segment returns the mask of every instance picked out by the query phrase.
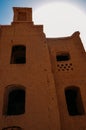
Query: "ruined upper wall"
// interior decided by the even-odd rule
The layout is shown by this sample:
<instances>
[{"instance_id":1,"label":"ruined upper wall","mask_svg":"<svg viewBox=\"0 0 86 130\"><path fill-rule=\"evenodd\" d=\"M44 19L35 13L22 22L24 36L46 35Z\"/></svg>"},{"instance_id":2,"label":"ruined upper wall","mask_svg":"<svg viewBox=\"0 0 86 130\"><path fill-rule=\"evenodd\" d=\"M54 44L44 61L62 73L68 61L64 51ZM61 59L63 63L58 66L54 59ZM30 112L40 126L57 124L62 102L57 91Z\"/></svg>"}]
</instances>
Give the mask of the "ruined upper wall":
<instances>
[{"instance_id":1,"label":"ruined upper wall","mask_svg":"<svg viewBox=\"0 0 86 130\"><path fill-rule=\"evenodd\" d=\"M78 51L76 50L81 50L79 51L85 52L83 45L83 44L79 35L81 34L79 33L81 32L77 31L75 32L70 36L66 37L52 38L47 38L47 42L48 46L54 48L55 47L56 49L56 46L58 50L60 49L64 50L62 49L66 49L73 50L71 49Z\"/></svg>"}]
</instances>

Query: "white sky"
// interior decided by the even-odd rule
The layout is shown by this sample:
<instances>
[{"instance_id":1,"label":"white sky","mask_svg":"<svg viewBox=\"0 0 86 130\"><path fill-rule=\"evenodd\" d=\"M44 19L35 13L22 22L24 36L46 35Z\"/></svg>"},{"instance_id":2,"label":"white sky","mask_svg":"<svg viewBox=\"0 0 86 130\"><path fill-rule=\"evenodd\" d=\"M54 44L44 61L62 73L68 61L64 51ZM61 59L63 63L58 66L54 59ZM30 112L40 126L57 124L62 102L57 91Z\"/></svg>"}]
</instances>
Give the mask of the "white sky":
<instances>
[{"instance_id":1,"label":"white sky","mask_svg":"<svg viewBox=\"0 0 86 130\"><path fill-rule=\"evenodd\" d=\"M42 6L36 10L35 11L33 17L34 15L34 23L37 24L43 24L44 26L44 31L47 37L63 37L71 35L76 31L79 31L80 32L80 36L86 50L86 14L81 10L77 7L75 7L72 5L67 3L59 2L52 2L51 4L47 4L43 6Z\"/></svg>"}]
</instances>

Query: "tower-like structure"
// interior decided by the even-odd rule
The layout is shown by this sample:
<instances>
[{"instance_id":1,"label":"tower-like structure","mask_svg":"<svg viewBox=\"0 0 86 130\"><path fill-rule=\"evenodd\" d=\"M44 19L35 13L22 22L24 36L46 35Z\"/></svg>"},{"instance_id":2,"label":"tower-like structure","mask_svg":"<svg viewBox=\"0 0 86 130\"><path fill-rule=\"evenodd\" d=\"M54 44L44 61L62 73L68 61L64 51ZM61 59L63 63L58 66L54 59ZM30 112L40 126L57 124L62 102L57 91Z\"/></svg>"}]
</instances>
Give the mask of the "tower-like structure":
<instances>
[{"instance_id":1,"label":"tower-like structure","mask_svg":"<svg viewBox=\"0 0 86 130\"><path fill-rule=\"evenodd\" d=\"M14 14L13 21L10 25L0 25L0 84L0 129L3 130L70 130L85 130L86 128L86 114L85 116L86 110L86 69L86 54L79 36L79 32L75 32L72 36L68 37L60 38L46 38L45 34L44 34L42 25L34 25L32 18L32 8L27 8L13 7Z\"/></svg>"}]
</instances>

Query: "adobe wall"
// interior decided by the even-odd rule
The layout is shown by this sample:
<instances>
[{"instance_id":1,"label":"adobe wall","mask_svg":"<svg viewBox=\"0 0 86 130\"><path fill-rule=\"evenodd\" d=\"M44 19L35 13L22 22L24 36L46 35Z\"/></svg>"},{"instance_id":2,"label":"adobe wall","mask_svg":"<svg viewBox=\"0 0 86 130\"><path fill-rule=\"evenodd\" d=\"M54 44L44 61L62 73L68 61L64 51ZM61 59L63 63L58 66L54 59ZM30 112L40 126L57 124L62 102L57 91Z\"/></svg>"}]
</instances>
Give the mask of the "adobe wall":
<instances>
[{"instance_id":1,"label":"adobe wall","mask_svg":"<svg viewBox=\"0 0 86 130\"><path fill-rule=\"evenodd\" d=\"M78 129L79 130L86 129L86 122L85 124L86 116L85 117L86 110L86 87L85 89L86 83L86 73L85 75L86 67L86 54L79 36L79 32L75 32L72 36L61 38L46 38L46 37L43 31L43 25L34 25L32 19L32 8L19 8L13 7L14 13L13 22L9 25L1 25L0 28L0 75L1 73L0 80L0 93L1 91L0 98L0 127L1 129L13 126L17 126L25 130L68 130L74 130ZM8 102L8 94L10 90L15 88L15 87L20 85L24 86L25 92L25 113L18 115L7 115L6 111ZM79 88L81 96L84 109L84 113L75 115L70 115L68 111L66 98L65 91L67 87L72 87ZM12 53L12 46L23 45L26 47L26 56L25 54L26 62L23 64L19 64L11 63ZM78 103L77 103L80 107L80 99L77 99ZM57 56L60 55L60 59L58 61ZM63 61L61 55L66 58ZM66 54L66 56L63 55Z\"/></svg>"},{"instance_id":2,"label":"adobe wall","mask_svg":"<svg viewBox=\"0 0 86 130\"><path fill-rule=\"evenodd\" d=\"M65 89L70 86L75 86L80 88L81 95L85 111L86 113L86 93L85 95L86 89L86 69L86 55L82 44L79 36L79 32L77 32L72 35L73 36L62 38L56 38L58 39L51 38L47 38L48 46L50 54L51 61L53 74L54 74L55 83L56 85L57 99L59 106L60 118L61 126L61 130L73 130L80 129L78 130L86 129L86 122L85 124L86 117L85 113L83 115L77 115L73 116L69 115L67 107L66 99L65 94ZM60 53L64 53L66 52L70 54L70 59L67 61L57 61L56 59L56 55L58 55Z\"/></svg>"},{"instance_id":3,"label":"adobe wall","mask_svg":"<svg viewBox=\"0 0 86 130\"><path fill-rule=\"evenodd\" d=\"M0 31L1 31L0 38L0 75L1 73L0 80L0 129L12 126L18 126L25 130L29 130L27 129L34 130L60 130L60 124L58 106L56 99L55 83L54 82L53 76L51 71L51 67L48 49L46 40L45 36L43 32L43 27L42 25L36 26L35 24L34 26L32 22L19 22L15 21L17 22L12 22L12 24L8 26L1 26ZM17 86L15 85L21 85L25 87L26 94L25 101L25 113L20 115L10 115L12 116L7 115L4 111L7 103L6 99L8 98L6 92L11 85ZM10 64L13 44L14 45L22 45L26 46L26 63L24 64Z\"/></svg>"}]
</instances>

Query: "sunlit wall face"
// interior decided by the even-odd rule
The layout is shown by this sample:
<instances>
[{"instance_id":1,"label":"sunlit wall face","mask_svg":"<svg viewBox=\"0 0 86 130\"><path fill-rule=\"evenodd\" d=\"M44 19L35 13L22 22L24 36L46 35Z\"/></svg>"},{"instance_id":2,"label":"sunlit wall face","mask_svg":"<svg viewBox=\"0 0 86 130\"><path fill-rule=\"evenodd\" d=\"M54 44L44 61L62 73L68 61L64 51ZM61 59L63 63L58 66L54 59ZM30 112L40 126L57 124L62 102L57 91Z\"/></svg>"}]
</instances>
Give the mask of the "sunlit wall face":
<instances>
[{"instance_id":1,"label":"sunlit wall face","mask_svg":"<svg viewBox=\"0 0 86 130\"><path fill-rule=\"evenodd\" d=\"M84 12L77 7L71 4L60 2L51 2L53 3L46 4L42 6L36 10L35 9L34 16L34 20L35 24L43 24L44 26L44 31L47 37L62 37L70 35L76 31L80 31L80 33L81 39L83 43L85 48L86 48L86 36L85 38L86 32L86 16Z\"/></svg>"}]
</instances>

